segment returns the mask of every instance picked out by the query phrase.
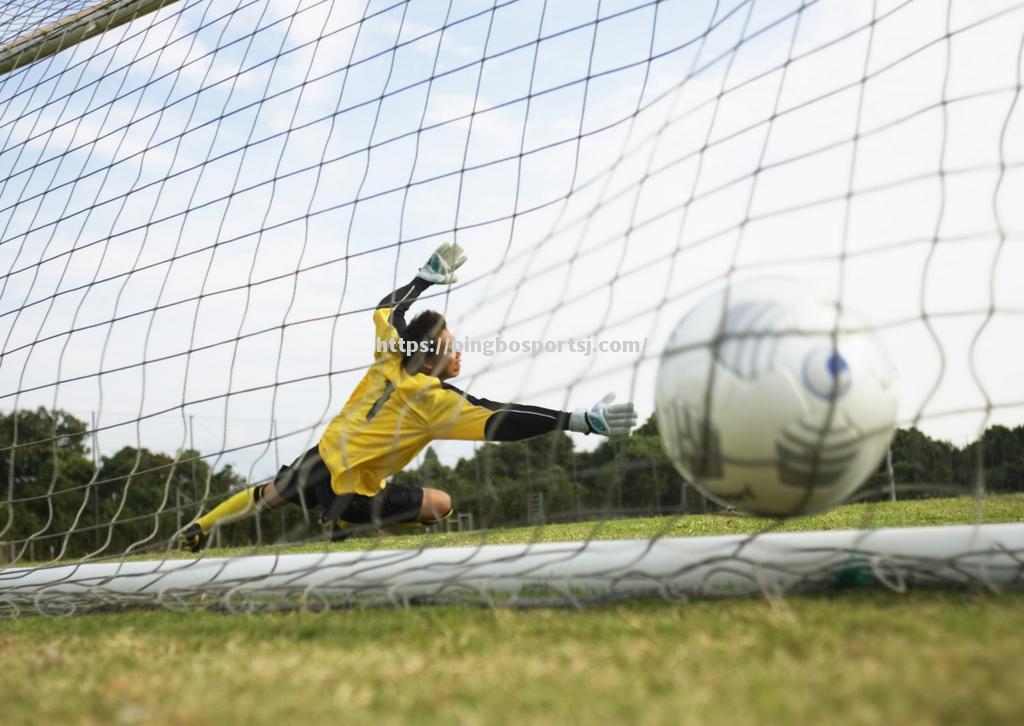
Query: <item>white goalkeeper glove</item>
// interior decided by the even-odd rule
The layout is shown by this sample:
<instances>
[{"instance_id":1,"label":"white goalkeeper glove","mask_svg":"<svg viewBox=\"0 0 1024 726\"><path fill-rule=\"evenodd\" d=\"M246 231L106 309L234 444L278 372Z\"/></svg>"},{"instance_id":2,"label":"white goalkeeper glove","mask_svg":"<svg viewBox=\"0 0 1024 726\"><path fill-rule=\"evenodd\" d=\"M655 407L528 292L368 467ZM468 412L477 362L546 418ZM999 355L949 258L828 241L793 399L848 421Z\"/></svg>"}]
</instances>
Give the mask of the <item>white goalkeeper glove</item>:
<instances>
[{"instance_id":1,"label":"white goalkeeper glove","mask_svg":"<svg viewBox=\"0 0 1024 726\"><path fill-rule=\"evenodd\" d=\"M436 249L427 262L417 273L417 277L432 283L439 283L450 284L455 283L457 279L454 273L467 259L461 247L454 243L446 243L441 245Z\"/></svg>"},{"instance_id":2,"label":"white goalkeeper glove","mask_svg":"<svg viewBox=\"0 0 1024 726\"><path fill-rule=\"evenodd\" d=\"M577 409L570 414L569 427L571 431L590 434L591 432L607 436L627 435L637 422L637 416L633 402L614 404L610 403L615 399L615 393L609 393L604 398L589 409Z\"/></svg>"}]
</instances>

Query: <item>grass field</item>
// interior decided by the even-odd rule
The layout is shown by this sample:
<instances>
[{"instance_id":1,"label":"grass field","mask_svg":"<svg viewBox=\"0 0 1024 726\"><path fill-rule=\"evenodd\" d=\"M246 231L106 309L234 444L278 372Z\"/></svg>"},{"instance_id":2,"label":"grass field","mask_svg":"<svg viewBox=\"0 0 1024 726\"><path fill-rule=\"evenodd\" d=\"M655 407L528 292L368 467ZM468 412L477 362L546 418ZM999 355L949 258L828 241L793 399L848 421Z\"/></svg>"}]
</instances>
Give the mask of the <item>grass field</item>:
<instances>
[{"instance_id":1,"label":"grass field","mask_svg":"<svg viewBox=\"0 0 1024 726\"><path fill-rule=\"evenodd\" d=\"M279 723L343 721L386 723L733 723L1024 723L1024 697L1019 688L1021 655L1024 651L1024 594L849 590L832 594L791 598L701 601L682 604L645 600L582 611L540 610L518 611L447 607L232 616L206 612L139 612L56 620L36 616L0 622L0 699L3 723ZM940 500L845 507L823 516L787 523L786 529L951 523L1024 520L1024 496L988 498L978 508L972 500ZM493 533L495 541L558 540L589 534L605 537L703 534L760 531L766 524L736 515L611 522L595 532L582 525ZM478 543L479 535L465 534L342 542L337 547Z\"/></svg>"},{"instance_id":2,"label":"grass field","mask_svg":"<svg viewBox=\"0 0 1024 726\"><path fill-rule=\"evenodd\" d=\"M625 539L745 534L773 531L781 532L940 525L972 523L1024 522L1024 494L987 497L983 499L959 498L913 500L845 505L817 515L780 521L726 513L646 518L620 519L511 529L408 535L397 534L357 538L328 544L320 541L307 544L253 548L228 548L207 551L210 556L239 555L270 552L353 551L375 548L388 549L451 546L475 546L483 544L522 544L536 542ZM189 552L170 553L174 557L194 557Z\"/></svg>"}]
</instances>

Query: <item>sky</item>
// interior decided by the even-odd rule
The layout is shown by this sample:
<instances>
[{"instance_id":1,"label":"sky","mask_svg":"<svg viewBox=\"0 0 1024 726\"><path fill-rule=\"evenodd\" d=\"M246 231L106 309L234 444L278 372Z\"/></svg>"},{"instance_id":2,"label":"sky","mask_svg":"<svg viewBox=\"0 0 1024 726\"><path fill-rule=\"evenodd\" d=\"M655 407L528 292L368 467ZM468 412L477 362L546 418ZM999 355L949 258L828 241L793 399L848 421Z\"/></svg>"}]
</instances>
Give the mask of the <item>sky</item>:
<instances>
[{"instance_id":1,"label":"sky","mask_svg":"<svg viewBox=\"0 0 1024 726\"><path fill-rule=\"evenodd\" d=\"M408 281L437 245L454 239L470 257L454 287L434 288L420 306L444 310L456 335L478 338L644 340L642 353L465 355L459 385L480 396L570 409L593 404L609 390L651 415L659 352L685 312L728 279L768 275L796 277L869 319L899 369L900 422L963 445L990 424L1024 421L1024 386L1021 382L1024 248L1024 105L1021 92L1024 3L969 0L770 0L353 2L184 0L0 78L0 410L58 406L95 425L98 451L108 455L128 444L171 453L189 445L258 481L313 444L373 358L372 307L392 289ZM443 442L435 448L448 463L472 452L472 444Z\"/></svg>"}]
</instances>

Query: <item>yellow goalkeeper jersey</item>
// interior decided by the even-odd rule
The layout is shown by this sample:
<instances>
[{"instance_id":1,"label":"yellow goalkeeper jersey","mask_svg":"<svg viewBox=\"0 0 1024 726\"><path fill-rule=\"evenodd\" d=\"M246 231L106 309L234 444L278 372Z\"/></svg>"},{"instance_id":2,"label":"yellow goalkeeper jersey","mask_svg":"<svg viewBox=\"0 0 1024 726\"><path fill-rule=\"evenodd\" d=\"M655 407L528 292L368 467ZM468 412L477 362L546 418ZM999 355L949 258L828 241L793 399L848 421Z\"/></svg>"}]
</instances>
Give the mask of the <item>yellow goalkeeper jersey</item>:
<instances>
[{"instance_id":1,"label":"yellow goalkeeper jersey","mask_svg":"<svg viewBox=\"0 0 1024 726\"><path fill-rule=\"evenodd\" d=\"M375 345L375 360L357 386L339 414L331 422L319 442L319 453L331 474L332 488L336 494L357 493L373 497L384 485L384 479L400 470L433 439L484 440L486 421L496 410L473 403L457 389L445 385L438 378L421 373L410 374L404 369L401 352L391 347ZM377 339L381 341L397 340L399 333L392 321L393 306L375 310L373 314Z\"/></svg>"}]
</instances>

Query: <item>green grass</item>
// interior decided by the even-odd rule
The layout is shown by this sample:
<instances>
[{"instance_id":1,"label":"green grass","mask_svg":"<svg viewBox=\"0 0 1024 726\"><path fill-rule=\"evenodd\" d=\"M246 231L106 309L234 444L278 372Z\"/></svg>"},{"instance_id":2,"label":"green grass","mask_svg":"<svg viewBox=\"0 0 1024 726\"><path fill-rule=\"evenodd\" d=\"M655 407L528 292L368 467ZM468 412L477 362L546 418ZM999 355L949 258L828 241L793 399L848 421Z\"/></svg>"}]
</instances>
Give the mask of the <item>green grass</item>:
<instances>
[{"instance_id":1,"label":"green grass","mask_svg":"<svg viewBox=\"0 0 1024 726\"><path fill-rule=\"evenodd\" d=\"M485 531L361 537L330 544L319 541L301 545L231 548L207 551L207 556L228 556L280 552L356 551L371 548L391 549L492 544L517 544L595 539L630 539L658 537L684 537L756 533L768 531L803 531L939 525L985 522L992 523L1024 521L1024 493L975 499L966 497L855 504L838 507L821 514L781 521L746 516L738 513L635 518ZM170 556L191 557L189 553L174 553Z\"/></svg>"},{"instance_id":2,"label":"green grass","mask_svg":"<svg viewBox=\"0 0 1024 726\"><path fill-rule=\"evenodd\" d=\"M517 528L444 533L422 532L403 534L372 532L345 541L331 543L319 538L300 544L271 544L260 546L209 548L203 554L207 557L220 557L336 551L361 551L373 549L410 549L428 547L470 546L589 540L646 539L653 537L684 537L750 534L773 531L778 532L920 526L978 523L1024 522L1024 494L990 496L980 499L966 497L867 503L844 505L818 515L781 520L752 517L739 513L724 513L635 518ZM190 559L196 556L186 551L167 551L161 548L129 556L127 560L172 559ZM50 563L22 561L17 564L23 567Z\"/></svg>"},{"instance_id":3,"label":"green grass","mask_svg":"<svg viewBox=\"0 0 1024 726\"><path fill-rule=\"evenodd\" d=\"M488 610L450 607L236 616L207 613L146 612L56 620L35 617L4 622L0 631L0 699L5 724L74 723L432 723L479 724L588 723L713 724L770 723L1021 723L1024 713L1018 666L1024 649L1024 595L905 594L857 591L831 596L685 603L639 602L578 612Z\"/></svg>"},{"instance_id":4,"label":"green grass","mask_svg":"<svg viewBox=\"0 0 1024 726\"><path fill-rule=\"evenodd\" d=\"M778 599L709 600L686 603L639 601L585 610L491 610L469 607L375 608L322 613L228 615L210 612L133 612L62 619L30 617L0 622L0 722L5 724L208 723L262 724L340 722L474 724L593 723L707 724L839 722L872 724L895 723L1014 724L1024 722L1019 666L1024 647L1024 593L889 592L884 590L849 590L829 594ZM635 519L490 532L360 539L328 546L337 550L570 540L753 533L772 528L784 531L1024 520L1024 494L983 499L948 499L845 506L822 515L776 523L733 514ZM324 550L320 543L287 550Z\"/></svg>"}]
</instances>

